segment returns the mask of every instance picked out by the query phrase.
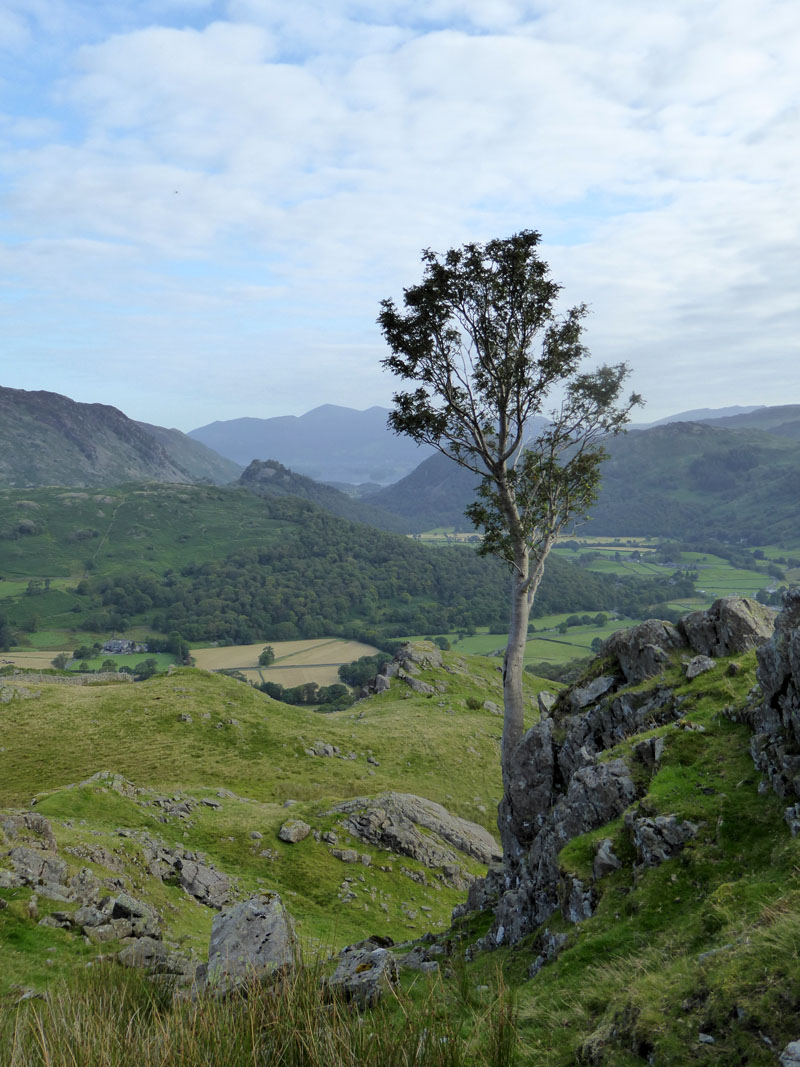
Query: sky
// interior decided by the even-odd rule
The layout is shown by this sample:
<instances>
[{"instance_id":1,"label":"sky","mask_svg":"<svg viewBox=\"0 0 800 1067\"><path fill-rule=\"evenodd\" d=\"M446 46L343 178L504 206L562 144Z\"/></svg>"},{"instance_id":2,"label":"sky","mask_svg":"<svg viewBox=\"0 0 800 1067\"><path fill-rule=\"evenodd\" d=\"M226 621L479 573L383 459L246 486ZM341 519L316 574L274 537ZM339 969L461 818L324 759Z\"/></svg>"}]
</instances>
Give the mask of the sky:
<instances>
[{"instance_id":1,"label":"sky","mask_svg":"<svg viewBox=\"0 0 800 1067\"><path fill-rule=\"evenodd\" d=\"M647 405L639 419L649 421L690 408L800 402L800 77L800 9L794 0L238 0L0 0L0 386L60 392L78 401L114 404L132 418L187 430L221 419L299 414L326 402L353 407L389 406L396 383L379 365L387 353L376 320L380 301L421 280L420 253L535 229L566 306L589 304L586 339L594 363L627 361Z\"/></svg>"}]
</instances>

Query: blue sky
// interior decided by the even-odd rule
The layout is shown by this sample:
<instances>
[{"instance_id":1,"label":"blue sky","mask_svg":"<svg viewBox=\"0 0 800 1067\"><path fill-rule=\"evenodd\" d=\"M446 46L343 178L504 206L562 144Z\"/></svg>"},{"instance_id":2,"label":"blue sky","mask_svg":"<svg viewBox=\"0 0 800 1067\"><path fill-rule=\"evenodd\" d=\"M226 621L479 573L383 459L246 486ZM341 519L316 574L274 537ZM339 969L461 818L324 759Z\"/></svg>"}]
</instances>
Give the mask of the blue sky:
<instances>
[{"instance_id":1,"label":"blue sky","mask_svg":"<svg viewBox=\"0 0 800 1067\"><path fill-rule=\"evenodd\" d=\"M390 402L393 382L380 369L383 346L375 321L380 300L419 280L419 252L536 228L566 302L591 305L587 339L596 361L629 361L649 420L692 407L800 401L798 284L800 15L794 0L602 0L438 0L373 3L348 0L141 0L137 3L66 0L4 0L0 5L0 324L3 336L2 386L59 391L78 400L112 403L135 418L188 430L216 419L301 413L326 401L362 408Z\"/></svg>"}]
</instances>

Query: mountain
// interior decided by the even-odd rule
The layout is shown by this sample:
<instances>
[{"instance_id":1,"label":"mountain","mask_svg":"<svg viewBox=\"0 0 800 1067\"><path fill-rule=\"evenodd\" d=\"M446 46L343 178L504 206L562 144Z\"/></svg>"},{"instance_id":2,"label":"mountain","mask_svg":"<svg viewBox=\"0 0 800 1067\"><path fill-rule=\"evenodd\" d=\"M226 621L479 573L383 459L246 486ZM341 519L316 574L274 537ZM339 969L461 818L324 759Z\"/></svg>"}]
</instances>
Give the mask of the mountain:
<instances>
[{"instance_id":1,"label":"mountain","mask_svg":"<svg viewBox=\"0 0 800 1067\"><path fill-rule=\"evenodd\" d=\"M718 409L706 408L690 410L671 415L647 424L633 423L630 428L634 430L646 429L667 424L673 422L706 421L714 421L729 417L735 417L752 413L757 411L764 410L763 406L732 406Z\"/></svg>"},{"instance_id":2,"label":"mountain","mask_svg":"<svg viewBox=\"0 0 800 1067\"><path fill-rule=\"evenodd\" d=\"M307 500L341 518L370 525L381 529L399 533L408 533L406 521L401 517L353 497L332 486L296 473L274 460L260 461L254 459L241 475L238 484L259 496L266 497L291 495Z\"/></svg>"},{"instance_id":3,"label":"mountain","mask_svg":"<svg viewBox=\"0 0 800 1067\"><path fill-rule=\"evenodd\" d=\"M363 502L404 518L409 533L421 532L441 526L450 526L465 530L473 529L464 515L465 508L474 499L476 485L480 482L475 474L459 466L440 453L434 453L403 479L363 498Z\"/></svg>"},{"instance_id":4,"label":"mountain","mask_svg":"<svg viewBox=\"0 0 800 1067\"><path fill-rule=\"evenodd\" d=\"M45 391L29 391L0 387L0 484L16 486L58 485L99 487L133 481L190 482L205 480L222 483L234 480L240 469L178 431L136 422L111 405L78 403L62 395Z\"/></svg>"},{"instance_id":5,"label":"mountain","mask_svg":"<svg viewBox=\"0 0 800 1067\"><path fill-rule=\"evenodd\" d=\"M797 536L797 500L800 495L800 443L763 430L732 430L710 423L673 423L616 438L608 444L609 459L603 464L601 492L585 532L615 535L651 535L697 540L709 537L729 542L741 540L750 544L775 543Z\"/></svg>"},{"instance_id":6,"label":"mountain","mask_svg":"<svg viewBox=\"0 0 800 1067\"><path fill-rule=\"evenodd\" d=\"M209 481L219 485L231 484L240 473L241 467L200 442L194 440L179 430L138 422L139 426L163 446L173 462L190 474L192 481Z\"/></svg>"},{"instance_id":7,"label":"mountain","mask_svg":"<svg viewBox=\"0 0 800 1067\"><path fill-rule=\"evenodd\" d=\"M797 500L800 493L800 444L787 432L793 411L800 415L800 406L778 409L765 409L731 418L735 420L761 419L785 430L727 428L728 418L707 423L672 422L617 437L607 443L609 457L603 465L600 497L590 511L591 523L583 531L611 535L646 535L698 539L744 540L751 544L774 542L797 535ZM405 518L410 532L445 526L468 526L463 511L474 497L475 476L436 454L399 482L363 499Z\"/></svg>"},{"instance_id":8,"label":"mountain","mask_svg":"<svg viewBox=\"0 0 800 1067\"><path fill-rule=\"evenodd\" d=\"M734 430L745 429L757 429L800 441L800 405L795 404L760 408L731 415L727 417L715 417L713 424L721 428ZM696 421L707 421L705 418Z\"/></svg>"},{"instance_id":9,"label":"mountain","mask_svg":"<svg viewBox=\"0 0 800 1067\"><path fill-rule=\"evenodd\" d=\"M244 467L254 459L274 459L295 471L319 481L352 483L373 482L387 484L408 474L430 451L407 438L393 434L387 425L388 409L372 407L363 411L334 405L322 405L301 416L282 416L268 419L246 418L216 422L190 431L189 436Z\"/></svg>"}]
</instances>

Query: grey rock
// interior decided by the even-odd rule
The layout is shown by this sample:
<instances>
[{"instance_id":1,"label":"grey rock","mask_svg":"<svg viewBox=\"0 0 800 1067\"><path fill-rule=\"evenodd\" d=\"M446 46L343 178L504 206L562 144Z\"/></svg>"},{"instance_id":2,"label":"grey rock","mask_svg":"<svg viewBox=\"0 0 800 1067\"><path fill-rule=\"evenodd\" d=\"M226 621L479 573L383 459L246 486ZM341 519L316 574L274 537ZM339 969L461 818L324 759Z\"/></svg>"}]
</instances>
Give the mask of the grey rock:
<instances>
[{"instance_id":1,"label":"grey rock","mask_svg":"<svg viewBox=\"0 0 800 1067\"><path fill-rule=\"evenodd\" d=\"M545 929L540 936L537 947L538 954L529 968L527 977L534 977L546 963L550 962L558 956L568 942L568 934L556 932Z\"/></svg>"},{"instance_id":2,"label":"grey rock","mask_svg":"<svg viewBox=\"0 0 800 1067\"><path fill-rule=\"evenodd\" d=\"M623 865L613 851L613 841L609 838L604 838L598 845L593 862L593 878L597 881L618 869Z\"/></svg>"},{"instance_id":3,"label":"grey rock","mask_svg":"<svg viewBox=\"0 0 800 1067\"><path fill-rule=\"evenodd\" d=\"M50 852L58 852L58 846L50 822L41 814L32 812L5 815L0 826L10 841L19 839L24 840L28 843Z\"/></svg>"},{"instance_id":4,"label":"grey rock","mask_svg":"<svg viewBox=\"0 0 800 1067\"><path fill-rule=\"evenodd\" d=\"M72 914L71 919L75 926L83 929L90 927L103 925L107 922L109 917L106 912L96 907L90 905L79 908Z\"/></svg>"},{"instance_id":5,"label":"grey rock","mask_svg":"<svg viewBox=\"0 0 800 1067\"><path fill-rule=\"evenodd\" d=\"M626 682L636 684L660 673L669 662L669 652L682 646L684 642L678 629L669 623L653 619L641 623L627 630L618 631L610 636L602 645L602 654L617 660Z\"/></svg>"},{"instance_id":6,"label":"grey rock","mask_svg":"<svg viewBox=\"0 0 800 1067\"><path fill-rule=\"evenodd\" d=\"M296 952L296 941L293 924L278 894L253 897L221 912L215 917L212 925L207 972L207 984L219 991L225 991L248 980L259 979L294 963Z\"/></svg>"},{"instance_id":7,"label":"grey rock","mask_svg":"<svg viewBox=\"0 0 800 1067\"><path fill-rule=\"evenodd\" d=\"M26 884L34 885L40 883L63 884L67 874L67 864L54 852L44 849L33 849L23 846L18 846L10 850L9 857L18 877Z\"/></svg>"},{"instance_id":8,"label":"grey rock","mask_svg":"<svg viewBox=\"0 0 800 1067\"><path fill-rule=\"evenodd\" d=\"M733 596L717 599L708 610L694 612L681 619L679 629L689 647L699 654L715 657L735 655L759 646L769 639L775 626L775 616L770 609L754 600Z\"/></svg>"},{"instance_id":9,"label":"grey rock","mask_svg":"<svg viewBox=\"0 0 800 1067\"><path fill-rule=\"evenodd\" d=\"M278 832L279 839L287 843L297 843L305 839L311 833L311 826L302 820L298 819L292 819L284 823L280 828Z\"/></svg>"},{"instance_id":10,"label":"grey rock","mask_svg":"<svg viewBox=\"0 0 800 1067\"><path fill-rule=\"evenodd\" d=\"M591 887L586 887L582 881L572 876L559 880L559 906L562 914L567 922L578 923L592 916L595 904L595 897Z\"/></svg>"},{"instance_id":11,"label":"grey rock","mask_svg":"<svg viewBox=\"0 0 800 1067\"><path fill-rule=\"evenodd\" d=\"M782 1067L800 1067L800 1040L789 1043L780 1054L779 1061Z\"/></svg>"},{"instance_id":12,"label":"grey rock","mask_svg":"<svg viewBox=\"0 0 800 1067\"><path fill-rule=\"evenodd\" d=\"M344 996L362 1010L373 1006L379 1001L385 990L398 982L397 961L389 949L379 946L368 940L343 949L339 956L339 961L333 976L327 981L327 988L332 993Z\"/></svg>"},{"instance_id":13,"label":"grey rock","mask_svg":"<svg viewBox=\"0 0 800 1067\"><path fill-rule=\"evenodd\" d=\"M800 799L800 687L800 587L789 589L784 598L784 605L776 620L773 636L757 650L757 678L761 688L762 700L753 702L745 715L752 729L751 752L756 766L768 779L773 789L779 796L789 799Z\"/></svg>"},{"instance_id":14,"label":"grey rock","mask_svg":"<svg viewBox=\"0 0 800 1067\"><path fill-rule=\"evenodd\" d=\"M177 857L174 866L180 884L186 892L203 904L215 909L220 909L231 901L232 886L228 877L208 864L184 857Z\"/></svg>"},{"instance_id":15,"label":"grey rock","mask_svg":"<svg viewBox=\"0 0 800 1067\"><path fill-rule=\"evenodd\" d=\"M405 672L400 671L398 675L413 691L421 695L434 695L438 690L432 685Z\"/></svg>"},{"instance_id":16,"label":"grey rock","mask_svg":"<svg viewBox=\"0 0 800 1067\"><path fill-rule=\"evenodd\" d=\"M637 816L630 811L625 817L625 824L632 836L639 860L646 867L657 866L676 855L697 832L700 827L688 821L679 821L675 815L648 817Z\"/></svg>"},{"instance_id":17,"label":"grey rock","mask_svg":"<svg viewBox=\"0 0 800 1067\"><path fill-rule=\"evenodd\" d=\"M556 695L548 691L542 690L537 695L537 703L538 709L542 716L548 716L557 700Z\"/></svg>"},{"instance_id":18,"label":"grey rock","mask_svg":"<svg viewBox=\"0 0 800 1067\"><path fill-rule=\"evenodd\" d=\"M332 849L331 854L336 858L345 863L352 863L352 864L360 862L360 854L354 849Z\"/></svg>"},{"instance_id":19,"label":"grey rock","mask_svg":"<svg viewBox=\"0 0 800 1067\"><path fill-rule=\"evenodd\" d=\"M0 888L17 888L25 884L22 878L16 873L8 870L0 869Z\"/></svg>"},{"instance_id":20,"label":"grey rock","mask_svg":"<svg viewBox=\"0 0 800 1067\"><path fill-rule=\"evenodd\" d=\"M713 659L705 655L698 655L691 659L685 666L685 674L687 679L691 681L702 674L714 669L715 664Z\"/></svg>"},{"instance_id":21,"label":"grey rock","mask_svg":"<svg viewBox=\"0 0 800 1067\"><path fill-rule=\"evenodd\" d=\"M339 747L319 740L317 740L309 748L305 750L306 754L314 756L325 757L332 757L340 755L340 751Z\"/></svg>"},{"instance_id":22,"label":"grey rock","mask_svg":"<svg viewBox=\"0 0 800 1067\"><path fill-rule=\"evenodd\" d=\"M597 702L597 700L615 686L616 680L614 676L604 675L596 678L585 685L573 687L569 693L569 699L573 709L577 711Z\"/></svg>"},{"instance_id":23,"label":"grey rock","mask_svg":"<svg viewBox=\"0 0 800 1067\"><path fill-rule=\"evenodd\" d=\"M185 983L194 978L197 964L184 955L171 949L161 941L146 937L142 937L126 945L117 955L118 962L125 967L146 969L157 974L176 976Z\"/></svg>"},{"instance_id":24,"label":"grey rock","mask_svg":"<svg viewBox=\"0 0 800 1067\"><path fill-rule=\"evenodd\" d=\"M452 815L441 805L413 794L389 792L372 798L358 797L342 803L327 812L345 815L344 826L354 836L368 844L413 858L430 868L441 868L445 879L454 886L465 886L460 870L459 852L487 864L500 858L500 852L492 835L479 825Z\"/></svg>"}]
</instances>

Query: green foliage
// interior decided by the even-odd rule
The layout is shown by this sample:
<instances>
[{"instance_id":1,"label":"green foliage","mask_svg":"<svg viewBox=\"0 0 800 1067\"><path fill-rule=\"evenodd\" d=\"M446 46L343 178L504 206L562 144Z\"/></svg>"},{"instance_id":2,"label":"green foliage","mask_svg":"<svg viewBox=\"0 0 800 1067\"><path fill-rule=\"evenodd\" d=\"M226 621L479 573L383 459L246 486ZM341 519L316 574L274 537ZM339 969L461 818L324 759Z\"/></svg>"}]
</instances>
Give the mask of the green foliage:
<instances>
[{"instance_id":1,"label":"green foliage","mask_svg":"<svg viewBox=\"0 0 800 1067\"><path fill-rule=\"evenodd\" d=\"M275 661L275 653L274 648L270 645L266 645L259 655L258 662L260 666L269 666Z\"/></svg>"},{"instance_id":2,"label":"green foliage","mask_svg":"<svg viewBox=\"0 0 800 1067\"><path fill-rule=\"evenodd\" d=\"M551 280L548 267L537 255L540 233L523 230L508 239L466 245L440 256L428 249L423 252L424 281L405 290L403 314L390 299L382 301L379 322L392 353L382 364L414 389L396 394L389 422L396 431L435 448L481 478L477 499L465 511L474 524L485 531L479 551L497 555L518 569L523 544L537 561L546 557L559 530L570 517L583 514L596 494L603 451L597 440L620 431L638 397L632 396L624 407L616 407L627 369L623 364L581 374L578 368L588 353L581 340L585 306L574 307L558 318L555 307L560 287ZM547 411L552 390L564 389L560 407ZM534 440L530 437L532 418L548 416Z\"/></svg>"},{"instance_id":3,"label":"green foliage","mask_svg":"<svg viewBox=\"0 0 800 1067\"><path fill-rule=\"evenodd\" d=\"M338 674L342 682L354 688L359 688L371 682L381 671L391 658L387 653L382 652L374 655L362 657L348 664L342 664L338 669Z\"/></svg>"}]
</instances>

